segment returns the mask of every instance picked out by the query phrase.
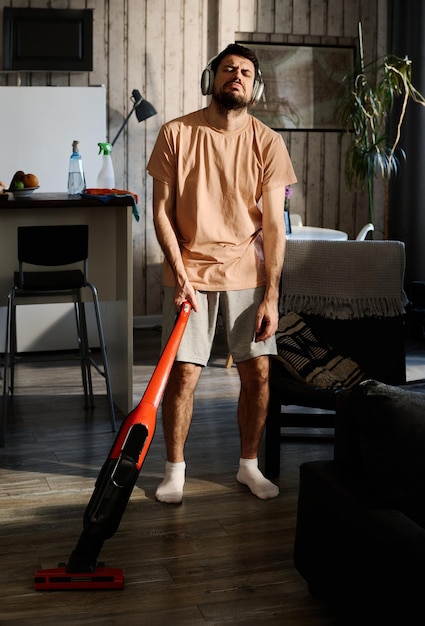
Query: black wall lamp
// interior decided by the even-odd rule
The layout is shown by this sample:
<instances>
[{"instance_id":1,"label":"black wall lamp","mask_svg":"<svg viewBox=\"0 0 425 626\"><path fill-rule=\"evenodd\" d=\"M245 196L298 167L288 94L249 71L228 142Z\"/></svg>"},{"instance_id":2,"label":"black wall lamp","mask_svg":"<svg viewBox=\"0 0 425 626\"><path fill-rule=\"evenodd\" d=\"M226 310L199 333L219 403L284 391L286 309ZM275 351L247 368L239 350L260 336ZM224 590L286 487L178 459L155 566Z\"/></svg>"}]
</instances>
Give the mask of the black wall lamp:
<instances>
[{"instance_id":1,"label":"black wall lamp","mask_svg":"<svg viewBox=\"0 0 425 626\"><path fill-rule=\"evenodd\" d=\"M132 92L131 100L134 103L132 108L118 131L114 139L111 143L112 147L113 146L129 120L134 111L135 112L138 122L141 122L156 114L157 112L153 106L153 105L143 98L138 90L134 89Z\"/></svg>"}]
</instances>

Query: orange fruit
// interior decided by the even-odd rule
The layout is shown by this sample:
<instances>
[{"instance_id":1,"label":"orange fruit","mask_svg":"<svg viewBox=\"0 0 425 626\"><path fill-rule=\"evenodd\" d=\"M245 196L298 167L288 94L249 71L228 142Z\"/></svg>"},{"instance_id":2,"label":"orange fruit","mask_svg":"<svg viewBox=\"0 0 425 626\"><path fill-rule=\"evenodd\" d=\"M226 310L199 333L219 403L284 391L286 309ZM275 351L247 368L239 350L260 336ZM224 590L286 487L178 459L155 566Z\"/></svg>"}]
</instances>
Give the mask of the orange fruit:
<instances>
[{"instance_id":1,"label":"orange fruit","mask_svg":"<svg viewBox=\"0 0 425 626\"><path fill-rule=\"evenodd\" d=\"M24 183L24 187L35 187L39 186L39 182L37 176L34 174L30 173L23 175L22 182Z\"/></svg>"}]
</instances>

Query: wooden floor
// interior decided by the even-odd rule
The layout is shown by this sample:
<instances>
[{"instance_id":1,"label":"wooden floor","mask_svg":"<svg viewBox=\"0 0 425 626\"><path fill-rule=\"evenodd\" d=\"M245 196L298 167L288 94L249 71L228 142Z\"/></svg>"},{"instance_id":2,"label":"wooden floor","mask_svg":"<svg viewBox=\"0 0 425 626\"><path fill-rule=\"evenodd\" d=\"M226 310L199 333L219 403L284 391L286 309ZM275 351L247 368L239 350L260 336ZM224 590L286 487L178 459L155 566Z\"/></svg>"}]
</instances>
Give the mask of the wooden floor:
<instances>
[{"instance_id":1,"label":"wooden floor","mask_svg":"<svg viewBox=\"0 0 425 626\"><path fill-rule=\"evenodd\" d=\"M94 481L115 437L111 432L103 381L96 382L97 406L91 413L83 410L78 365L41 359L19 364L16 370L16 392L10 412L6 447L0 450L0 625L41 623L45 625L102 624L162 626L243 625L327 626L338 623L329 610L309 594L305 583L293 566L292 556L298 489L298 469L301 462L332 457L331 440L287 441L282 446L281 496L271 501L260 501L235 481L239 454L236 409L239 386L236 368L225 369L226 350L218 342L212 363L201 376L186 457L188 469L184 501L180 507L155 502L154 491L163 474L164 450L160 413L155 436L117 534L105 543L100 557L108 566L125 568L125 588L121 591L35 592L32 584L35 569L54 567L67 560L81 532L83 514L94 487ZM134 401L140 400L159 354L159 334L156 329L135 330ZM423 361L417 360L415 375L423 368Z\"/></svg>"}]
</instances>

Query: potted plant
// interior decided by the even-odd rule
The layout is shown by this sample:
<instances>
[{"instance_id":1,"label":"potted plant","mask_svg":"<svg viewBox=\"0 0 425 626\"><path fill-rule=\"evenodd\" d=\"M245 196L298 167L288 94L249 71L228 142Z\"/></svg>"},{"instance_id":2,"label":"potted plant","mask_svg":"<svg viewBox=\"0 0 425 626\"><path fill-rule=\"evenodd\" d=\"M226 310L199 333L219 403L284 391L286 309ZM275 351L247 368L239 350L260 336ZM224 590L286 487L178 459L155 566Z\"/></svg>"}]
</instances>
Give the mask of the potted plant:
<instances>
[{"instance_id":1,"label":"potted plant","mask_svg":"<svg viewBox=\"0 0 425 626\"><path fill-rule=\"evenodd\" d=\"M369 221L374 224L373 182L376 177L387 181L396 174L401 160L405 157L404 152L398 146L403 122L409 98L425 107L425 98L416 90L411 81L412 63L408 57L400 58L392 55L388 55L365 66L364 59L361 22L359 25L359 57L354 69L344 77L336 113L341 126L351 137L347 151L345 165L345 179L349 189L363 189L367 186L369 214ZM396 132L394 140L390 141L388 135L388 116L393 112L395 101L401 96L401 106L394 111Z\"/></svg>"}]
</instances>

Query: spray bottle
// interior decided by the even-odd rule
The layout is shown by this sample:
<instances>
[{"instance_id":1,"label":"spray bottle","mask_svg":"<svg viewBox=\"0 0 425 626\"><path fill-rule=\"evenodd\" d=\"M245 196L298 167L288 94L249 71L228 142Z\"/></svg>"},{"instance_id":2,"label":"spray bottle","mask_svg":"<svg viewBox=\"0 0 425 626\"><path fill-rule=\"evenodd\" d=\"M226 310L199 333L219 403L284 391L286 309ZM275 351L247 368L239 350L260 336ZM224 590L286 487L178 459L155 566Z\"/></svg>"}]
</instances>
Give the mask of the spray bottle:
<instances>
[{"instance_id":1,"label":"spray bottle","mask_svg":"<svg viewBox=\"0 0 425 626\"><path fill-rule=\"evenodd\" d=\"M115 188L115 179L113 166L111 154L112 149L112 145L109 143L98 143L99 149L99 154L102 154L102 166L97 177L97 181L96 186L101 189L111 189Z\"/></svg>"},{"instance_id":2,"label":"spray bottle","mask_svg":"<svg viewBox=\"0 0 425 626\"><path fill-rule=\"evenodd\" d=\"M78 150L78 141L74 140L72 144L72 152L69 163L68 182L68 193L73 195L78 194L83 192L85 188L85 180L81 155Z\"/></svg>"}]
</instances>

